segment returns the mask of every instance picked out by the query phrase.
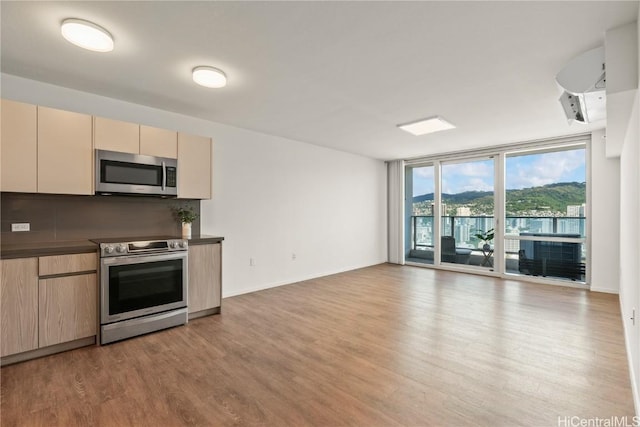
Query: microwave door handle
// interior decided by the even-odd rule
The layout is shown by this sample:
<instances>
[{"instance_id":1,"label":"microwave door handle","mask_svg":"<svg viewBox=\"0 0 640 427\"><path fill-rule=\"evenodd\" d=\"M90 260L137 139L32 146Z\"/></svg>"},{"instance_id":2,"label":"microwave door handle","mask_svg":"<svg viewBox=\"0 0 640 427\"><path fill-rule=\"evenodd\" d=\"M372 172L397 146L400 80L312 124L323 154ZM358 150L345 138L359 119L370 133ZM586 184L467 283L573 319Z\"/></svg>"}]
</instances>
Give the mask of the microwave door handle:
<instances>
[{"instance_id":1,"label":"microwave door handle","mask_svg":"<svg viewBox=\"0 0 640 427\"><path fill-rule=\"evenodd\" d=\"M162 163L162 189L163 193L165 191L166 181L166 165L164 161Z\"/></svg>"}]
</instances>

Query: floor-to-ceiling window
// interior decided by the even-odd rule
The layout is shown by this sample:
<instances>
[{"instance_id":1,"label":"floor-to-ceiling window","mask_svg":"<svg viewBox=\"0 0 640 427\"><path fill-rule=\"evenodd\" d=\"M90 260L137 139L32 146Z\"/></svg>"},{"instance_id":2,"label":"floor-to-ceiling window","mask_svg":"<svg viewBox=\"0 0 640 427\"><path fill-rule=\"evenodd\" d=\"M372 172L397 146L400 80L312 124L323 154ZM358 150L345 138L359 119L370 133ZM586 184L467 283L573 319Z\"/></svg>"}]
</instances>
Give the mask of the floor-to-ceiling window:
<instances>
[{"instance_id":1,"label":"floor-to-ceiling window","mask_svg":"<svg viewBox=\"0 0 640 427\"><path fill-rule=\"evenodd\" d=\"M588 265L587 246L588 229L587 224L588 207L587 192L587 148L589 136L563 138L559 143L524 144L484 151L480 154L445 156L407 162L405 178L405 259L407 263L430 264L446 268L493 272L489 274L526 276L585 283Z\"/></svg>"},{"instance_id":2,"label":"floor-to-ceiling window","mask_svg":"<svg viewBox=\"0 0 640 427\"><path fill-rule=\"evenodd\" d=\"M505 222L504 226L505 250L505 269L507 273L585 281L586 255L586 150L582 147L508 154L506 158L505 195Z\"/></svg>"}]
</instances>

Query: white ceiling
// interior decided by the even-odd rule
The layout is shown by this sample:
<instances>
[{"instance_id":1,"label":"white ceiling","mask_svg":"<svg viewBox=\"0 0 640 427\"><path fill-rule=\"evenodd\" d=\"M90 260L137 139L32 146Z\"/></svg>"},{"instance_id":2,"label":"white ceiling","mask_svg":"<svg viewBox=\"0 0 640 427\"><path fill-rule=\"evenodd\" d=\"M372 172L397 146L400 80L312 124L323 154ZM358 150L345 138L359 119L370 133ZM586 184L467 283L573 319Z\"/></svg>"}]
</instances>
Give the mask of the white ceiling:
<instances>
[{"instance_id":1,"label":"white ceiling","mask_svg":"<svg viewBox=\"0 0 640 427\"><path fill-rule=\"evenodd\" d=\"M1 70L8 73L166 110L381 159L408 158L428 154L585 132L604 124L568 124L557 100L560 93L553 76L574 56L604 43L604 30L636 20L639 2L589 1L549 2L308 2L61 2L1 1ZM88 19L106 28L115 36L115 51L101 55L69 45L60 35L59 22L68 17ZM417 137L397 129L395 125L439 114L458 127L453 130ZM198 65L213 65L226 71L230 82L225 89L203 89L192 82L189 70Z\"/></svg>"}]
</instances>

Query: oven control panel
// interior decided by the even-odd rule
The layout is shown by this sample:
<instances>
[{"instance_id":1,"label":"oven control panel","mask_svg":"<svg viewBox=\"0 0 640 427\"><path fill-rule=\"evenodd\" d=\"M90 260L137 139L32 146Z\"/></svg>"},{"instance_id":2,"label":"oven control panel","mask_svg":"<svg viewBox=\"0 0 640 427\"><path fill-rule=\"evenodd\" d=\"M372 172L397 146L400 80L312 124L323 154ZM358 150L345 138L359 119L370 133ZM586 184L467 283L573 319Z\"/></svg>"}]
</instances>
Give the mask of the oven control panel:
<instances>
[{"instance_id":1,"label":"oven control panel","mask_svg":"<svg viewBox=\"0 0 640 427\"><path fill-rule=\"evenodd\" d=\"M100 243L100 257L112 257L142 254L154 254L179 251L184 251L188 250L188 241L184 239L170 239L166 240L140 241L129 242L109 243Z\"/></svg>"}]
</instances>

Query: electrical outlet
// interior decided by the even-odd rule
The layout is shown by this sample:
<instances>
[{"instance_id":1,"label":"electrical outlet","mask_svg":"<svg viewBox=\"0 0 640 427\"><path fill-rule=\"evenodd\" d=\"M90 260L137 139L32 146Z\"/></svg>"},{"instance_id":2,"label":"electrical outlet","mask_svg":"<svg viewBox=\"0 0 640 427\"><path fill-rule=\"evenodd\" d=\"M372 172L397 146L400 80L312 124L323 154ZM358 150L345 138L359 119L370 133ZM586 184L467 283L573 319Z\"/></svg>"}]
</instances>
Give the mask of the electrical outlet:
<instances>
[{"instance_id":1,"label":"electrical outlet","mask_svg":"<svg viewBox=\"0 0 640 427\"><path fill-rule=\"evenodd\" d=\"M255 262L254 258L250 258L249 261L249 265L253 267L254 265L255 267Z\"/></svg>"},{"instance_id":2,"label":"electrical outlet","mask_svg":"<svg viewBox=\"0 0 640 427\"><path fill-rule=\"evenodd\" d=\"M11 231L14 232L19 232L30 231L30 223L12 223L11 226Z\"/></svg>"},{"instance_id":3,"label":"electrical outlet","mask_svg":"<svg viewBox=\"0 0 640 427\"><path fill-rule=\"evenodd\" d=\"M293 252L291 257L292 261L295 261L297 257L298 256L294 253Z\"/></svg>"}]
</instances>

